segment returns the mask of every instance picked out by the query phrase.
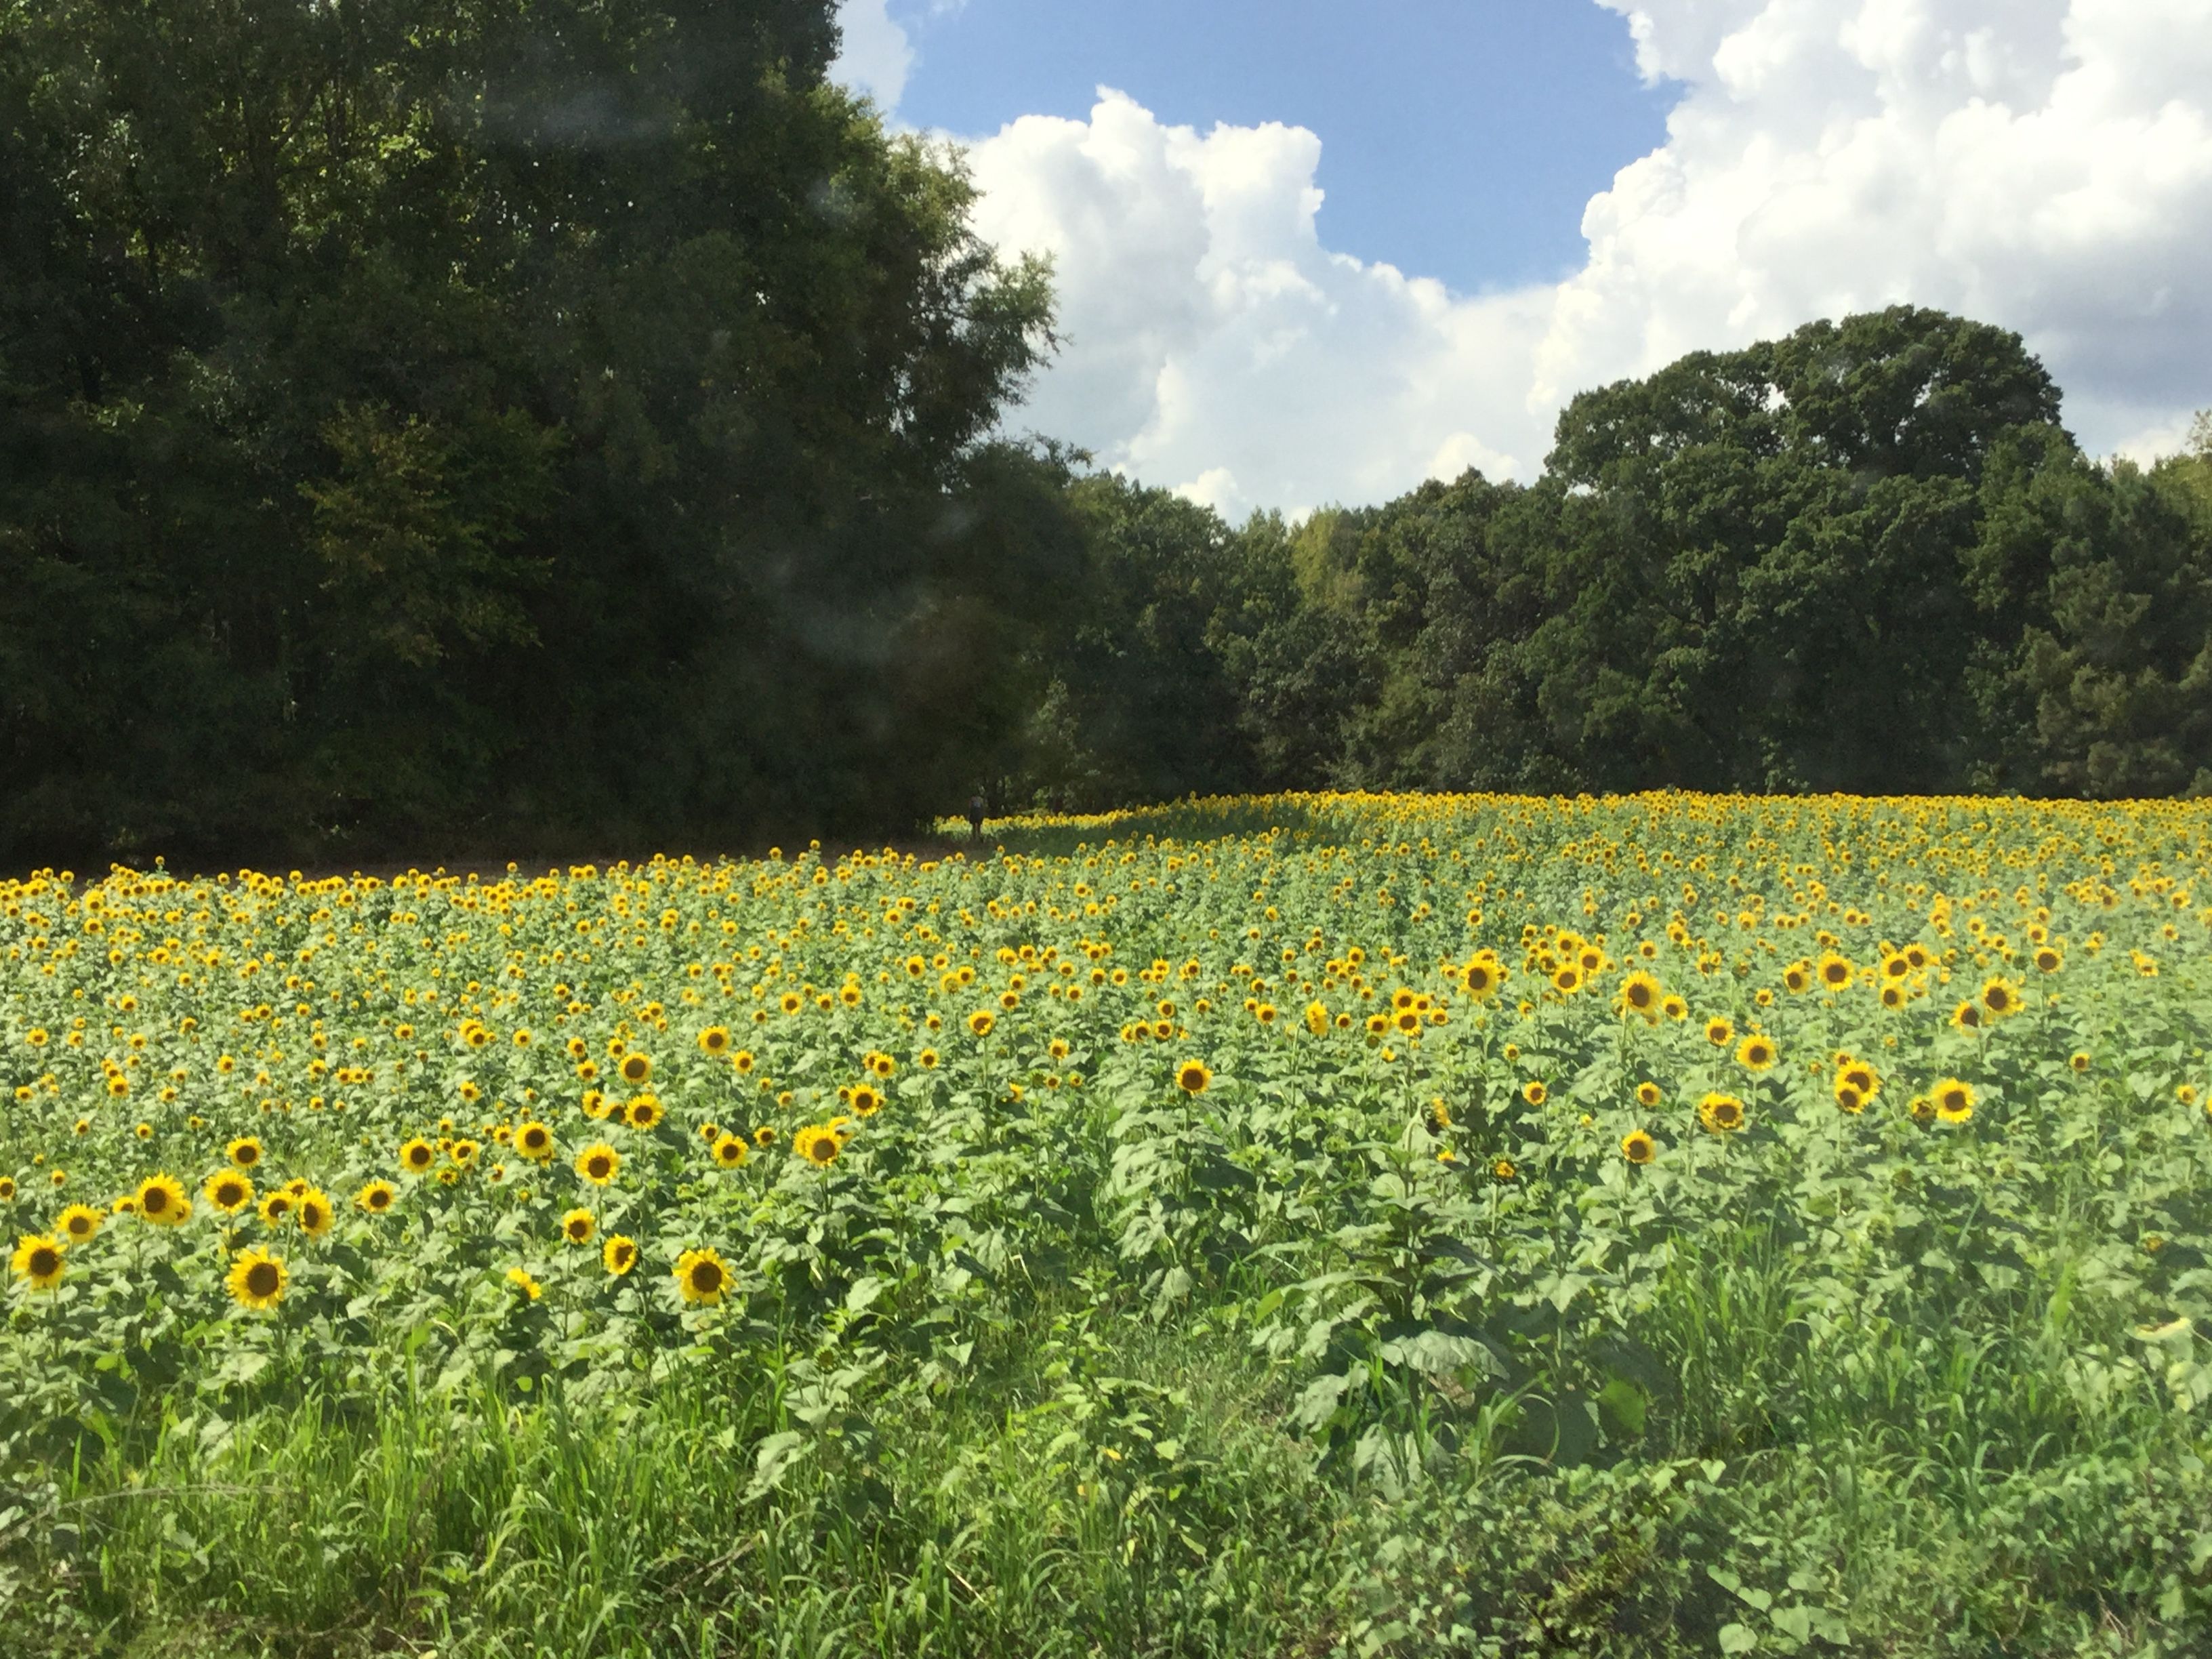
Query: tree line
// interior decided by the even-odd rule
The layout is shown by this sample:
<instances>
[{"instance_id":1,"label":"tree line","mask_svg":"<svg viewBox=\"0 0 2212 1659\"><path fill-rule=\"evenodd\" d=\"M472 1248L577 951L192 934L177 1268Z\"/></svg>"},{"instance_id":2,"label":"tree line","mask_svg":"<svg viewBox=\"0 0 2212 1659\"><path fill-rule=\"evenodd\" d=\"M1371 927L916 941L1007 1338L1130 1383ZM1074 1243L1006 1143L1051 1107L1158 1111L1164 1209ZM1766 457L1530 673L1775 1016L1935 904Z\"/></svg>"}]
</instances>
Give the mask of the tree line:
<instances>
[{"instance_id":1,"label":"tree line","mask_svg":"<svg viewBox=\"0 0 2212 1659\"><path fill-rule=\"evenodd\" d=\"M9 861L179 856L331 859L904 832L985 786L998 805L1089 805L1255 787L2007 790L2110 795L2212 788L2212 434L2153 470L2092 465L2060 426L2058 391L2013 334L1923 310L1850 318L1577 398L1538 481L1433 483L1385 505L1243 523L1096 468L1066 445L1003 435L1054 344L1049 269L981 244L957 156L886 131L869 105L826 79L838 40L830 0L43 0L0 9L0 843Z\"/></svg>"}]
</instances>

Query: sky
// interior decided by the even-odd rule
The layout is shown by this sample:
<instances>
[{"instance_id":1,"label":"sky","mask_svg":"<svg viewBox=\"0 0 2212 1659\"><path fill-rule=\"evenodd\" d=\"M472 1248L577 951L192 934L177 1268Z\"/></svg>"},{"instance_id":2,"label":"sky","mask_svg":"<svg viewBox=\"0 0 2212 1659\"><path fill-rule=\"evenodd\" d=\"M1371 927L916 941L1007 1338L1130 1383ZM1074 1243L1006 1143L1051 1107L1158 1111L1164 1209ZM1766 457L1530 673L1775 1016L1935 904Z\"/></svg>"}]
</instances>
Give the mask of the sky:
<instances>
[{"instance_id":1,"label":"sky","mask_svg":"<svg viewBox=\"0 0 2212 1659\"><path fill-rule=\"evenodd\" d=\"M2017 329L2066 391L2065 420L2093 454L2147 458L2176 450L2212 383L2212 0L843 0L841 77L872 95L894 125L957 142L980 191L973 222L1000 249L1053 258L1062 346L1006 424L1079 442L1101 462L1241 517L1256 508L1375 502L1468 467L1526 481L1540 471L1558 411L1576 392L1855 311L1910 301Z\"/></svg>"}]
</instances>

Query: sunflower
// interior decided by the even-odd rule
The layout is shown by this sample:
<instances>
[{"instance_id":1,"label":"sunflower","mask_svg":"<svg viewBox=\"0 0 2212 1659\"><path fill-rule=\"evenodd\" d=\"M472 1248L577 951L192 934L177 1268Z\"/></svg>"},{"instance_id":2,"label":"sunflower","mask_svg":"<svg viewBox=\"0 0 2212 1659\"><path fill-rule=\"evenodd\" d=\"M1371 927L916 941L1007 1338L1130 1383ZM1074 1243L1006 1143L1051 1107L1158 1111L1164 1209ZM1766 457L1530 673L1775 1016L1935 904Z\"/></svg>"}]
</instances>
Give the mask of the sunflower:
<instances>
[{"instance_id":1,"label":"sunflower","mask_svg":"<svg viewBox=\"0 0 2212 1659\"><path fill-rule=\"evenodd\" d=\"M793 1149L795 1154L818 1166L825 1167L834 1162L842 1149L842 1142L834 1129L826 1126L815 1125L803 1127L794 1135Z\"/></svg>"},{"instance_id":2,"label":"sunflower","mask_svg":"<svg viewBox=\"0 0 2212 1659\"><path fill-rule=\"evenodd\" d=\"M1981 1006L1992 1019L2002 1019L2019 1012L2022 1006L2020 988L2000 977L1993 977L1985 983L1978 995Z\"/></svg>"},{"instance_id":3,"label":"sunflower","mask_svg":"<svg viewBox=\"0 0 2212 1659\"><path fill-rule=\"evenodd\" d=\"M578 1206L566 1212L562 1220L562 1234L565 1242L573 1245L585 1245L591 1242L596 1231L596 1218L590 1210Z\"/></svg>"},{"instance_id":4,"label":"sunflower","mask_svg":"<svg viewBox=\"0 0 2212 1659\"><path fill-rule=\"evenodd\" d=\"M527 1301L533 1302L542 1297L543 1289L539 1282L523 1267L517 1266L507 1269L503 1278L513 1289Z\"/></svg>"},{"instance_id":5,"label":"sunflower","mask_svg":"<svg viewBox=\"0 0 2212 1659\"><path fill-rule=\"evenodd\" d=\"M1638 970L1629 975L1622 982L1617 999L1617 1006L1624 1016L1633 1014L1644 1018L1647 1023L1656 1023L1660 1004L1663 998L1663 988L1657 979L1648 972Z\"/></svg>"},{"instance_id":6,"label":"sunflower","mask_svg":"<svg viewBox=\"0 0 2212 1659\"><path fill-rule=\"evenodd\" d=\"M1785 988L1793 994L1802 994L1812 983L1812 970L1809 965L1800 961L1784 969L1783 979Z\"/></svg>"},{"instance_id":7,"label":"sunflower","mask_svg":"<svg viewBox=\"0 0 2212 1659\"><path fill-rule=\"evenodd\" d=\"M1524 1101L1532 1107L1542 1107L1548 1097L1547 1087L1542 1080L1531 1079L1524 1084L1520 1091Z\"/></svg>"},{"instance_id":8,"label":"sunflower","mask_svg":"<svg viewBox=\"0 0 2212 1659\"><path fill-rule=\"evenodd\" d=\"M1850 985L1854 975L1852 964L1840 954L1832 951L1821 955L1814 967L1814 976L1823 988L1832 992L1839 990Z\"/></svg>"},{"instance_id":9,"label":"sunflower","mask_svg":"<svg viewBox=\"0 0 2212 1659\"><path fill-rule=\"evenodd\" d=\"M1469 994L1478 1000L1486 1000L1498 991L1504 982L1504 971L1486 952L1478 956L1467 965L1462 975L1462 982Z\"/></svg>"},{"instance_id":10,"label":"sunflower","mask_svg":"<svg viewBox=\"0 0 2212 1659\"><path fill-rule=\"evenodd\" d=\"M1957 1029L1970 1030L1980 1029L1989 1022L1978 1003L1973 1000L1965 1000L1958 1004L1950 1018L1950 1024Z\"/></svg>"},{"instance_id":11,"label":"sunflower","mask_svg":"<svg viewBox=\"0 0 2212 1659\"><path fill-rule=\"evenodd\" d=\"M724 1134L716 1139L710 1149L712 1157L718 1166L726 1169L740 1168L747 1162L750 1153L747 1143L743 1138L733 1134Z\"/></svg>"},{"instance_id":12,"label":"sunflower","mask_svg":"<svg viewBox=\"0 0 2212 1659\"><path fill-rule=\"evenodd\" d=\"M1881 1080L1872 1066L1865 1062L1853 1060L1843 1062L1839 1067L1838 1084L1851 1086L1869 1102L1881 1093Z\"/></svg>"},{"instance_id":13,"label":"sunflower","mask_svg":"<svg viewBox=\"0 0 2212 1659\"><path fill-rule=\"evenodd\" d=\"M1716 1016L1708 1019L1705 1027L1705 1035L1707 1041L1716 1048L1726 1048L1734 1041L1735 1030L1732 1022L1724 1017Z\"/></svg>"},{"instance_id":14,"label":"sunflower","mask_svg":"<svg viewBox=\"0 0 2212 1659\"><path fill-rule=\"evenodd\" d=\"M46 1235L23 1235L11 1257L11 1267L17 1276L28 1280L34 1291L53 1289L63 1276L65 1246L61 1240Z\"/></svg>"},{"instance_id":15,"label":"sunflower","mask_svg":"<svg viewBox=\"0 0 2212 1659\"><path fill-rule=\"evenodd\" d=\"M627 1275L635 1265L639 1252L635 1242L624 1235L611 1235L604 1241L601 1255L604 1267L611 1276L620 1277Z\"/></svg>"},{"instance_id":16,"label":"sunflower","mask_svg":"<svg viewBox=\"0 0 2212 1659\"><path fill-rule=\"evenodd\" d=\"M624 1120L630 1127L642 1131L651 1130L659 1123L665 1115L665 1108L657 1097L650 1094L644 1094L637 1097L628 1104Z\"/></svg>"},{"instance_id":17,"label":"sunflower","mask_svg":"<svg viewBox=\"0 0 2212 1659\"><path fill-rule=\"evenodd\" d=\"M739 1050L732 1058L732 1066L741 1074L750 1073L757 1063L756 1057L750 1050Z\"/></svg>"},{"instance_id":18,"label":"sunflower","mask_svg":"<svg viewBox=\"0 0 2212 1659\"><path fill-rule=\"evenodd\" d=\"M1686 1000L1678 994L1670 994L1662 1000L1662 1014L1668 1019L1679 1022L1687 1018L1688 1009Z\"/></svg>"},{"instance_id":19,"label":"sunflower","mask_svg":"<svg viewBox=\"0 0 2212 1659\"><path fill-rule=\"evenodd\" d=\"M1730 1133L1741 1129L1745 1126L1746 1115L1743 1103L1735 1097L1717 1091L1708 1093L1699 1102L1698 1110L1700 1121L1708 1130L1718 1133Z\"/></svg>"},{"instance_id":20,"label":"sunflower","mask_svg":"<svg viewBox=\"0 0 2212 1659\"><path fill-rule=\"evenodd\" d=\"M1622 1155L1628 1163L1636 1165L1650 1165L1656 1158L1658 1145L1648 1132L1638 1128L1623 1137L1620 1144Z\"/></svg>"},{"instance_id":21,"label":"sunflower","mask_svg":"<svg viewBox=\"0 0 2212 1659\"><path fill-rule=\"evenodd\" d=\"M979 1009L969 1014L967 1020L968 1028L974 1036L979 1038L988 1036L995 1024L996 1016L991 1010Z\"/></svg>"},{"instance_id":22,"label":"sunflower","mask_svg":"<svg viewBox=\"0 0 2212 1659\"><path fill-rule=\"evenodd\" d=\"M1954 1124L1966 1122L1972 1116L1977 1094L1970 1084L1954 1078L1940 1080L1929 1091L1936 1118L1944 1122Z\"/></svg>"},{"instance_id":23,"label":"sunflower","mask_svg":"<svg viewBox=\"0 0 2212 1659\"><path fill-rule=\"evenodd\" d=\"M383 1215L393 1206L397 1197L397 1189L389 1182L380 1178L369 1181L358 1190L354 1200L356 1207L371 1215Z\"/></svg>"},{"instance_id":24,"label":"sunflower","mask_svg":"<svg viewBox=\"0 0 2212 1659\"><path fill-rule=\"evenodd\" d=\"M241 1170L250 1170L257 1166L263 1158L264 1149L256 1137L241 1137L230 1141L227 1148L227 1155L234 1165Z\"/></svg>"},{"instance_id":25,"label":"sunflower","mask_svg":"<svg viewBox=\"0 0 2212 1659\"><path fill-rule=\"evenodd\" d=\"M1761 1035L1755 1034L1746 1037L1737 1048L1735 1057L1739 1064L1755 1073L1762 1073L1772 1067L1778 1058L1778 1051L1771 1040Z\"/></svg>"},{"instance_id":26,"label":"sunflower","mask_svg":"<svg viewBox=\"0 0 2212 1659\"><path fill-rule=\"evenodd\" d=\"M151 1224L167 1226L180 1224L189 1219L192 1207L181 1183L167 1174L157 1174L143 1181L136 1194L140 1217Z\"/></svg>"},{"instance_id":27,"label":"sunflower","mask_svg":"<svg viewBox=\"0 0 2212 1659\"><path fill-rule=\"evenodd\" d=\"M934 1048L926 1047L915 1057L915 1063L924 1070L934 1070L939 1063L939 1055Z\"/></svg>"},{"instance_id":28,"label":"sunflower","mask_svg":"<svg viewBox=\"0 0 2212 1659\"><path fill-rule=\"evenodd\" d=\"M578 1154L574 1165L577 1174L595 1185L606 1186L614 1180L620 1170L622 1161L620 1155L611 1145L598 1143L586 1148Z\"/></svg>"},{"instance_id":29,"label":"sunflower","mask_svg":"<svg viewBox=\"0 0 2212 1659\"><path fill-rule=\"evenodd\" d=\"M642 1052L632 1052L623 1055L619 1062L618 1073L623 1082L633 1086L641 1085L649 1080L653 1071L653 1060Z\"/></svg>"},{"instance_id":30,"label":"sunflower","mask_svg":"<svg viewBox=\"0 0 2212 1659\"><path fill-rule=\"evenodd\" d=\"M672 1272L684 1301L696 1305L712 1306L722 1301L731 1287L731 1275L726 1261L711 1248L686 1251L679 1258Z\"/></svg>"},{"instance_id":31,"label":"sunflower","mask_svg":"<svg viewBox=\"0 0 2212 1659\"><path fill-rule=\"evenodd\" d=\"M56 1221L56 1232L67 1246L87 1243L98 1233L105 1219L101 1211L80 1203L69 1206L61 1212Z\"/></svg>"},{"instance_id":32,"label":"sunflower","mask_svg":"<svg viewBox=\"0 0 2212 1659\"><path fill-rule=\"evenodd\" d=\"M1647 1079L1638 1084L1635 1091L1636 1098L1640 1104L1648 1109L1659 1105L1663 1093L1656 1083Z\"/></svg>"},{"instance_id":33,"label":"sunflower","mask_svg":"<svg viewBox=\"0 0 2212 1659\"><path fill-rule=\"evenodd\" d=\"M1187 1094L1194 1096L1202 1093L1210 1086L1212 1076L1209 1067L1203 1062L1195 1059L1187 1059L1177 1066L1175 1075L1177 1088Z\"/></svg>"},{"instance_id":34,"label":"sunflower","mask_svg":"<svg viewBox=\"0 0 2212 1659\"><path fill-rule=\"evenodd\" d=\"M756 1125L753 1133L753 1142L756 1147L762 1150L767 1150L774 1146L777 1139L777 1134L773 1126L766 1124Z\"/></svg>"},{"instance_id":35,"label":"sunflower","mask_svg":"<svg viewBox=\"0 0 2212 1659\"><path fill-rule=\"evenodd\" d=\"M710 1055L718 1056L728 1051L732 1039L728 1028L718 1024L706 1028L699 1033L696 1040L699 1049Z\"/></svg>"},{"instance_id":36,"label":"sunflower","mask_svg":"<svg viewBox=\"0 0 2212 1659\"><path fill-rule=\"evenodd\" d=\"M1846 1113L1856 1115L1863 1111L1868 1103L1868 1095L1850 1081L1839 1079L1835 1085L1833 1091L1838 1106Z\"/></svg>"},{"instance_id":37,"label":"sunflower","mask_svg":"<svg viewBox=\"0 0 2212 1659\"><path fill-rule=\"evenodd\" d=\"M850 1092L849 1103L854 1115L864 1118L873 1115L882 1109L884 1097L871 1085L862 1085L854 1087Z\"/></svg>"},{"instance_id":38,"label":"sunflower","mask_svg":"<svg viewBox=\"0 0 2212 1659\"><path fill-rule=\"evenodd\" d=\"M1511 1159L1502 1156L1494 1159L1491 1167L1491 1171L1494 1180L1502 1182L1510 1182L1517 1177L1517 1170Z\"/></svg>"},{"instance_id":39,"label":"sunflower","mask_svg":"<svg viewBox=\"0 0 2212 1659\"><path fill-rule=\"evenodd\" d=\"M212 1175L203 1186L204 1196L213 1207L227 1214L235 1214L252 1203L255 1193L251 1181L243 1173L226 1170Z\"/></svg>"},{"instance_id":40,"label":"sunflower","mask_svg":"<svg viewBox=\"0 0 2212 1659\"><path fill-rule=\"evenodd\" d=\"M264 1224L272 1227L281 1226L289 1218L295 1206L295 1200L290 1194L280 1188L270 1192L264 1197L257 1212Z\"/></svg>"},{"instance_id":41,"label":"sunflower","mask_svg":"<svg viewBox=\"0 0 2212 1659\"><path fill-rule=\"evenodd\" d=\"M249 1310L265 1310L274 1308L284 1295L289 1284L289 1273L282 1260L256 1249L248 1249L236 1257L225 1278L226 1289L235 1302Z\"/></svg>"},{"instance_id":42,"label":"sunflower","mask_svg":"<svg viewBox=\"0 0 2212 1659\"><path fill-rule=\"evenodd\" d=\"M331 1231L335 1219L333 1207L327 1197L320 1190L311 1188L296 1197L298 1222L302 1232L310 1238L320 1239Z\"/></svg>"},{"instance_id":43,"label":"sunflower","mask_svg":"<svg viewBox=\"0 0 2212 1659\"><path fill-rule=\"evenodd\" d=\"M398 1158L402 1168L410 1174L427 1174L437 1162L437 1149L427 1139L418 1137L409 1140L399 1148Z\"/></svg>"},{"instance_id":44,"label":"sunflower","mask_svg":"<svg viewBox=\"0 0 2212 1659\"><path fill-rule=\"evenodd\" d=\"M541 1163L550 1160L556 1151L554 1136L550 1126L540 1121L532 1121L523 1125L514 1132L512 1143L515 1151L526 1158Z\"/></svg>"}]
</instances>

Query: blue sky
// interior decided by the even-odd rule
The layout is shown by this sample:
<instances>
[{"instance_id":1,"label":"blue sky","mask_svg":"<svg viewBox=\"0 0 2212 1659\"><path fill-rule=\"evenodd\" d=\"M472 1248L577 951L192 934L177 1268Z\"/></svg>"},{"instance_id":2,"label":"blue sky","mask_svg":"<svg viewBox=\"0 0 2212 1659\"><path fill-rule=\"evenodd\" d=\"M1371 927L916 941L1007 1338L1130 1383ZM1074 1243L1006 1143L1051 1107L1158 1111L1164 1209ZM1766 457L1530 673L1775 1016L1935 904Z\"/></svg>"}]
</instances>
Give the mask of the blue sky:
<instances>
[{"instance_id":1,"label":"blue sky","mask_svg":"<svg viewBox=\"0 0 2212 1659\"><path fill-rule=\"evenodd\" d=\"M957 8L894 0L889 13L906 31L915 55L898 112L914 125L980 137L1027 113L1084 117L1101 83L1124 91L1164 121L1200 128L1283 121L1322 135L1321 235L1324 242L1471 290L1562 277L1583 263L1582 208L1624 166L1662 143L1672 91L1643 83L1625 17L1575 0L968 0Z\"/></svg>"},{"instance_id":2,"label":"blue sky","mask_svg":"<svg viewBox=\"0 0 2212 1659\"><path fill-rule=\"evenodd\" d=\"M1467 469L1527 481L1541 471L1560 409L1578 392L1832 318L1905 302L2016 329L2065 392L2064 419L2093 454L2148 457L2178 449L2212 384L2212 0L839 0L846 46L835 73L873 97L892 126L958 143L978 191L970 222L999 250L1053 261L1060 348L1006 424L1081 444L1103 463L1239 516L1257 508L1375 501Z\"/></svg>"}]
</instances>

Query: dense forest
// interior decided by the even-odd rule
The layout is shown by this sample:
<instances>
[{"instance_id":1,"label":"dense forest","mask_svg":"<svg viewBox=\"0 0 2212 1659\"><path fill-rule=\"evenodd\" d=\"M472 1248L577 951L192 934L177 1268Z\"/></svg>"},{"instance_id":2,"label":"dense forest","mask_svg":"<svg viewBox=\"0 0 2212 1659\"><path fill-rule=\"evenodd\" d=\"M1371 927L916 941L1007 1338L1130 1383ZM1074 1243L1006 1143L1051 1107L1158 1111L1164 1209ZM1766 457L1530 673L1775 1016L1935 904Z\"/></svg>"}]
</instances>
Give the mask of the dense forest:
<instances>
[{"instance_id":1,"label":"dense forest","mask_svg":"<svg viewBox=\"0 0 2212 1659\"><path fill-rule=\"evenodd\" d=\"M468 848L738 845L781 834L896 834L986 787L996 804L1084 805L1258 787L1990 790L2108 796L2212 790L2212 428L2155 469L2093 464L2062 427L2059 390L2013 333L1910 307L1850 318L1578 396L1536 483L1435 482L1388 504L1239 526L1020 429L1019 393L1054 350L1050 270L981 244L957 155L886 131L869 105L825 78L838 41L830 0L381 0L375 5L43 0L0 9L0 855L24 860L432 857Z\"/></svg>"}]
</instances>

